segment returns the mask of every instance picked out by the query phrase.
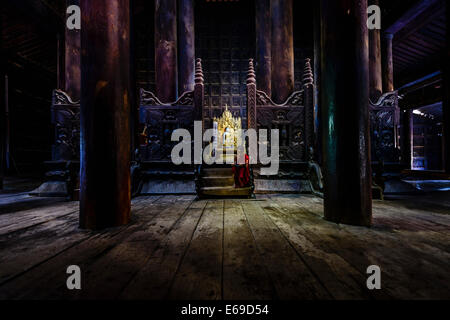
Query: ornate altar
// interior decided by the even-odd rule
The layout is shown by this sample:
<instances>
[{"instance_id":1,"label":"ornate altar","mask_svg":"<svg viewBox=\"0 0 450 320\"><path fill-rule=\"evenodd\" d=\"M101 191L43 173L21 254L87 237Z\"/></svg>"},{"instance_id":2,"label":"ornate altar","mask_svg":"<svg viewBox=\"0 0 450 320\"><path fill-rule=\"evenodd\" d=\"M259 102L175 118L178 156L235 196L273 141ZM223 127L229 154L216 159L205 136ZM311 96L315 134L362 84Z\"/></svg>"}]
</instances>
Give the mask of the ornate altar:
<instances>
[{"instance_id":1,"label":"ornate altar","mask_svg":"<svg viewBox=\"0 0 450 320\"><path fill-rule=\"evenodd\" d=\"M240 117L234 117L226 105L225 110L221 116L213 118L213 128L215 132L214 150L212 155L216 163L210 165L200 165L197 170L196 179L196 189L199 197L243 197L250 198L253 194L253 179L248 160L248 156L245 155L246 162L242 164L237 164L237 159L239 143L245 143L240 141L238 134L242 132L242 121ZM240 150L245 150L245 146Z\"/></svg>"},{"instance_id":2,"label":"ornate altar","mask_svg":"<svg viewBox=\"0 0 450 320\"><path fill-rule=\"evenodd\" d=\"M51 111L52 123L54 127L54 144L52 147L52 160L44 163L46 170L46 182L37 189L31 192L30 195L41 196L67 196L72 199L78 199L79 180L80 146L80 105L79 101L73 101L68 94L61 90L54 90L52 100Z\"/></svg>"}]
</instances>

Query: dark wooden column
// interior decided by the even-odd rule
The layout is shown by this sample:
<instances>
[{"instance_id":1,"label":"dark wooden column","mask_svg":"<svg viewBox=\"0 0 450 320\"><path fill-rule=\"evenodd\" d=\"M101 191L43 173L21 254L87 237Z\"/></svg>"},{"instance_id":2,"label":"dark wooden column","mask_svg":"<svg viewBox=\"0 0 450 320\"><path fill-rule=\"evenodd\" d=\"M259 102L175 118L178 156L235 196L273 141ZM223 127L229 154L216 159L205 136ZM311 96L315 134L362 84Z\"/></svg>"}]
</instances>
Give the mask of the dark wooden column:
<instances>
[{"instance_id":1,"label":"dark wooden column","mask_svg":"<svg viewBox=\"0 0 450 320\"><path fill-rule=\"evenodd\" d=\"M315 143L316 147L315 154L315 159L321 166L322 162L322 138L322 128L323 124L321 116L320 88L320 76L321 66L320 62L321 58L321 34L320 11L320 1L313 1L314 11L314 71L313 69L314 77L314 119Z\"/></svg>"},{"instance_id":2,"label":"dark wooden column","mask_svg":"<svg viewBox=\"0 0 450 320\"><path fill-rule=\"evenodd\" d=\"M65 31L65 90L72 99L72 100L76 101L80 99L81 85L81 58L80 54L81 46L80 30L70 30L66 27ZM74 5L80 5L80 0L67 0L66 3L67 6Z\"/></svg>"},{"instance_id":3,"label":"dark wooden column","mask_svg":"<svg viewBox=\"0 0 450 320\"><path fill-rule=\"evenodd\" d=\"M255 9L256 13L256 78L258 89L265 92L270 96L272 91L271 80L272 75L271 56L272 44L271 15L270 0L259 0L255 1L256 7Z\"/></svg>"},{"instance_id":4,"label":"dark wooden column","mask_svg":"<svg viewBox=\"0 0 450 320\"><path fill-rule=\"evenodd\" d=\"M178 0L178 38L179 74L178 95L180 95L187 91L191 91L194 90L195 60L195 34L194 11L194 0Z\"/></svg>"},{"instance_id":5,"label":"dark wooden column","mask_svg":"<svg viewBox=\"0 0 450 320\"><path fill-rule=\"evenodd\" d=\"M155 0L155 66L156 88L156 93L159 99L163 102L172 102L176 100L177 96L177 10L177 0Z\"/></svg>"},{"instance_id":6,"label":"dark wooden column","mask_svg":"<svg viewBox=\"0 0 450 320\"><path fill-rule=\"evenodd\" d=\"M293 36L293 4L292 0L271 0L272 44L272 98L277 103L282 103L294 92L294 59Z\"/></svg>"},{"instance_id":7,"label":"dark wooden column","mask_svg":"<svg viewBox=\"0 0 450 320\"><path fill-rule=\"evenodd\" d=\"M403 144L402 147L402 161L406 169L412 169L412 165L413 131L413 115L412 110L405 110L403 114L402 139Z\"/></svg>"},{"instance_id":8,"label":"dark wooden column","mask_svg":"<svg viewBox=\"0 0 450 320\"><path fill-rule=\"evenodd\" d=\"M324 177L324 213L327 220L338 223L365 226L370 226L372 214L371 183L371 172L368 105L369 97L369 65L367 15L367 0L321 0L321 21L322 25L321 36L322 46L321 63L322 67L321 84L322 117L324 122L323 129L323 149L324 157L323 161Z\"/></svg>"},{"instance_id":9,"label":"dark wooden column","mask_svg":"<svg viewBox=\"0 0 450 320\"><path fill-rule=\"evenodd\" d=\"M450 22L450 14L449 5L447 2L446 11L446 47L445 51L442 56L442 62L444 78L443 85L443 111L444 125L443 129L444 133L444 168L447 173L450 173L450 99L450 68L449 64L450 58L450 30L449 26Z\"/></svg>"},{"instance_id":10,"label":"dark wooden column","mask_svg":"<svg viewBox=\"0 0 450 320\"><path fill-rule=\"evenodd\" d=\"M383 90L382 73L381 50L381 45L380 30L375 29L373 30L369 30L369 63L370 85L370 97L372 101L376 101L381 95ZM379 5L379 0L370 0L370 5Z\"/></svg>"},{"instance_id":11,"label":"dark wooden column","mask_svg":"<svg viewBox=\"0 0 450 320\"><path fill-rule=\"evenodd\" d=\"M5 165L5 117L4 94L4 76L6 69L6 64L4 52L3 47L3 38L4 37L0 36L0 190L3 190L4 185ZM0 13L0 35L2 34L3 22L3 17Z\"/></svg>"},{"instance_id":12,"label":"dark wooden column","mask_svg":"<svg viewBox=\"0 0 450 320\"><path fill-rule=\"evenodd\" d=\"M65 42L62 38L60 33L58 33L57 36L57 84L56 88L62 90L66 89L65 88L65 76L64 72L65 56Z\"/></svg>"},{"instance_id":13,"label":"dark wooden column","mask_svg":"<svg viewBox=\"0 0 450 320\"><path fill-rule=\"evenodd\" d=\"M384 34L384 55L382 72L383 76L383 93L394 91L394 79L393 72L394 74L393 65L393 53L392 49L393 43L393 34Z\"/></svg>"},{"instance_id":14,"label":"dark wooden column","mask_svg":"<svg viewBox=\"0 0 450 320\"><path fill-rule=\"evenodd\" d=\"M129 222L130 216L130 109L129 101L130 73L130 25L129 0L81 0L82 24L81 42L82 52L81 62L82 78L81 101L81 147L80 224L81 228L98 229L122 225Z\"/></svg>"}]
</instances>

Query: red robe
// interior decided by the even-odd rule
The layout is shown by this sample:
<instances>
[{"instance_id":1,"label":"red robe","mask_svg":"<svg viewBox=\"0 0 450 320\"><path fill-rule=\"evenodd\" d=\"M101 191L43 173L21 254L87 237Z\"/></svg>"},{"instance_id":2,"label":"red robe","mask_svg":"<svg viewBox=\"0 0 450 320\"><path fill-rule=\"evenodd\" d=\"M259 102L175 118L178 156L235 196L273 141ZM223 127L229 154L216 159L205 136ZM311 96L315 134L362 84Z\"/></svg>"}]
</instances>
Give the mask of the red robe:
<instances>
[{"instance_id":1,"label":"red robe","mask_svg":"<svg viewBox=\"0 0 450 320\"><path fill-rule=\"evenodd\" d=\"M249 160L249 156L245 154L245 165L243 166L233 166L233 171L235 179L235 184L237 188L241 188L248 187L250 184L250 179Z\"/></svg>"}]
</instances>

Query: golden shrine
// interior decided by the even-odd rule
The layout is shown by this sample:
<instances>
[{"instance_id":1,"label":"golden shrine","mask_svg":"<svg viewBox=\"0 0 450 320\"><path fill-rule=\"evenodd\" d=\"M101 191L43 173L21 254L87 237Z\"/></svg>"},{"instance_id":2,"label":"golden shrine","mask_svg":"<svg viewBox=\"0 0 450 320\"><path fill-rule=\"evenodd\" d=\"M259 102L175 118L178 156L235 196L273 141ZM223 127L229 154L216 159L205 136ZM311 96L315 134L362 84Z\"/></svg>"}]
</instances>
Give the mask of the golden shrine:
<instances>
[{"instance_id":1,"label":"golden shrine","mask_svg":"<svg viewBox=\"0 0 450 320\"><path fill-rule=\"evenodd\" d=\"M221 117L219 118L214 117L213 120L214 123L217 123L217 127L219 140L219 146L229 147L233 147L237 148L238 141L237 132L242 129L242 121L240 117L235 118L232 114L228 109L228 104L224 107L226 108Z\"/></svg>"},{"instance_id":2,"label":"golden shrine","mask_svg":"<svg viewBox=\"0 0 450 320\"><path fill-rule=\"evenodd\" d=\"M242 129L242 121L240 117L234 117L228 108L228 105L226 105L225 110L220 118L213 118L214 127L217 132L217 149L219 156L219 162L225 162L229 164L235 163L238 146L238 134Z\"/></svg>"}]
</instances>

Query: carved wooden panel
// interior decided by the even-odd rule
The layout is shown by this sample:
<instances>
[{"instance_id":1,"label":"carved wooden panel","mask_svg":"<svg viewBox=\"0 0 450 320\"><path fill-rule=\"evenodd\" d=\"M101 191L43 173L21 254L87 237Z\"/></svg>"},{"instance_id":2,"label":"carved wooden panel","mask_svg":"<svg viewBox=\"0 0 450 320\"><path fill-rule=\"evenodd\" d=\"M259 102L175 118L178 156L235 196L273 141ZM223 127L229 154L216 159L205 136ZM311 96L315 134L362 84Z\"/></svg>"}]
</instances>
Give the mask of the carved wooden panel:
<instances>
[{"instance_id":1,"label":"carved wooden panel","mask_svg":"<svg viewBox=\"0 0 450 320\"><path fill-rule=\"evenodd\" d=\"M64 92L60 90L54 90L53 95L52 104L51 108L52 122L55 128L55 144L53 145L52 156L52 161L79 161L80 151L80 107L79 102L75 102Z\"/></svg>"},{"instance_id":2,"label":"carved wooden panel","mask_svg":"<svg viewBox=\"0 0 450 320\"><path fill-rule=\"evenodd\" d=\"M171 162L171 154L173 147L179 142L172 142L171 137L174 130L179 129L187 129L193 138L194 128L194 121L199 117L197 109L201 110L202 106L197 106L194 100L195 91L189 91L182 94L177 101L170 103L162 103L153 92L140 89L140 102L139 115L141 130L140 157L143 162L155 161ZM201 73L201 65L198 61L197 68L199 73L196 85L198 95L202 96L203 80Z\"/></svg>"},{"instance_id":3,"label":"carved wooden panel","mask_svg":"<svg viewBox=\"0 0 450 320\"><path fill-rule=\"evenodd\" d=\"M305 121L304 106L257 106L257 120L258 130L267 129L269 134L269 142L270 140L270 129L278 129L280 137L280 161L306 161L305 138Z\"/></svg>"},{"instance_id":4,"label":"carved wooden panel","mask_svg":"<svg viewBox=\"0 0 450 320\"><path fill-rule=\"evenodd\" d=\"M382 95L376 103L370 103L371 142L371 149L372 161L395 162L399 162L398 137L397 130L399 121L398 94L396 91Z\"/></svg>"},{"instance_id":5,"label":"carved wooden panel","mask_svg":"<svg viewBox=\"0 0 450 320\"><path fill-rule=\"evenodd\" d=\"M187 106L176 105L172 106L141 106L140 111L140 121L143 128L143 134L146 138L146 143L141 143L140 150L140 156L142 161L159 161L170 162L172 149L179 142L172 142L171 137L174 130L182 128L189 131L193 138L193 132L195 111L193 106Z\"/></svg>"},{"instance_id":6,"label":"carved wooden panel","mask_svg":"<svg viewBox=\"0 0 450 320\"><path fill-rule=\"evenodd\" d=\"M199 2L197 6L196 28L196 51L198 56L202 58L205 76L204 118L206 127L211 127L211 120L215 117L220 117L227 104L233 116L242 118L244 128L247 124L246 103L246 75L248 67L248 59L254 55L254 16L251 11L253 7L250 2L230 2L215 5ZM205 11L209 14L199 14Z\"/></svg>"}]
</instances>

